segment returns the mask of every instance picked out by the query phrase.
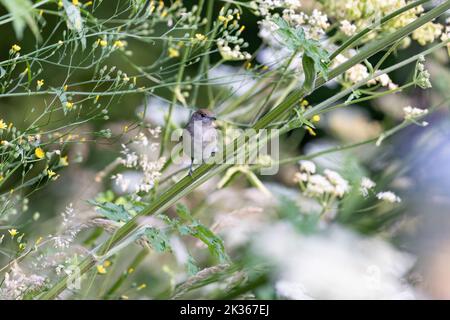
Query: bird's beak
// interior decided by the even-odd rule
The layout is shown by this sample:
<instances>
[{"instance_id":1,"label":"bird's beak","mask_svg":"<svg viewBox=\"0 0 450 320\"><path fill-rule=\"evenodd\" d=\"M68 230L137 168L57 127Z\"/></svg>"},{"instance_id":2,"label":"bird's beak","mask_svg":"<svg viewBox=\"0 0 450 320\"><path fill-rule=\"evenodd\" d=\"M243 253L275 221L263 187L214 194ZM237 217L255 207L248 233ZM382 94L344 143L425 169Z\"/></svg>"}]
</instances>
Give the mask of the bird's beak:
<instances>
[{"instance_id":1,"label":"bird's beak","mask_svg":"<svg viewBox=\"0 0 450 320\"><path fill-rule=\"evenodd\" d=\"M213 116L210 116L209 118L214 121L218 119L217 118Z\"/></svg>"}]
</instances>

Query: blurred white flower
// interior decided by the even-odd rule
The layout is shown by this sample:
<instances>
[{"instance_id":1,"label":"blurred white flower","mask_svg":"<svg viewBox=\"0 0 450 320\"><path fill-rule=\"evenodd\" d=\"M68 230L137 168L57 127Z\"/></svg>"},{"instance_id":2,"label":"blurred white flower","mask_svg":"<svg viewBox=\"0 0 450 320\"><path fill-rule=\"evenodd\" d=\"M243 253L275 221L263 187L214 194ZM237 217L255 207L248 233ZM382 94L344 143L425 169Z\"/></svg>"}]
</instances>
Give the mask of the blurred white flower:
<instances>
[{"instance_id":1,"label":"blurred white flower","mask_svg":"<svg viewBox=\"0 0 450 320\"><path fill-rule=\"evenodd\" d=\"M363 196L366 197L368 196L369 190L373 189L376 185L377 184L370 179L366 177L362 177L360 185L360 191Z\"/></svg>"},{"instance_id":2,"label":"blurred white flower","mask_svg":"<svg viewBox=\"0 0 450 320\"><path fill-rule=\"evenodd\" d=\"M17 300L22 299L24 294L28 291L36 290L44 285L45 278L33 274L29 275L24 273L17 263L13 263L10 272L5 273L3 283L0 289L0 299L9 300Z\"/></svg>"},{"instance_id":3,"label":"blurred white flower","mask_svg":"<svg viewBox=\"0 0 450 320\"><path fill-rule=\"evenodd\" d=\"M314 163L314 162L306 160L303 160L299 161L300 170L308 173L313 174L316 172L316 167Z\"/></svg>"},{"instance_id":4,"label":"blurred white flower","mask_svg":"<svg viewBox=\"0 0 450 320\"><path fill-rule=\"evenodd\" d=\"M414 119L425 115L429 112L428 111L427 109L422 109L409 106L405 107L403 109L405 115L405 119L410 120L410 119Z\"/></svg>"},{"instance_id":5,"label":"blurred white flower","mask_svg":"<svg viewBox=\"0 0 450 320\"><path fill-rule=\"evenodd\" d=\"M391 191L387 191L383 192L379 192L376 196L378 199L386 202L393 203L397 203L401 202L401 199Z\"/></svg>"},{"instance_id":6,"label":"blurred white flower","mask_svg":"<svg viewBox=\"0 0 450 320\"><path fill-rule=\"evenodd\" d=\"M334 171L329 169L324 169L324 174L334 187L333 194L338 197L342 197L343 195L349 191L349 185L347 180L343 179L341 175L338 173Z\"/></svg>"},{"instance_id":7,"label":"blurred white flower","mask_svg":"<svg viewBox=\"0 0 450 320\"><path fill-rule=\"evenodd\" d=\"M354 35L356 31L356 26L347 20L342 20L340 23L340 31L344 33L345 35L350 36Z\"/></svg>"},{"instance_id":8,"label":"blurred white flower","mask_svg":"<svg viewBox=\"0 0 450 320\"><path fill-rule=\"evenodd\" d=\"M275 264L276 269L273 275L277 281L276 291L285 298L296 299L363 299L385 299L414 298L414 292L408 285L404 284L403 276L407 273L414 263L414 258L408 254L400 252L381 239L365 238L349 230L335 226L322 233L309 236L298 234L291 225L279 223L268 227L256 237L253 243L254 252L260 256Z\"/></svg>"}]
</instances>

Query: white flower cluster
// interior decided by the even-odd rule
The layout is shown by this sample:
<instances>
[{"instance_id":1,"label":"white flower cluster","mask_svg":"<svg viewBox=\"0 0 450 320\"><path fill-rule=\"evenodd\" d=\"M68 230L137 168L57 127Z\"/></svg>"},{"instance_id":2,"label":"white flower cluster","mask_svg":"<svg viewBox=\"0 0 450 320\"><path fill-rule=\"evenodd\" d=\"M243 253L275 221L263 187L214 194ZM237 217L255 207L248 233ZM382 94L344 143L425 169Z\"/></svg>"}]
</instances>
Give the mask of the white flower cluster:
<instances>
[{"instance_id":1,"label":"white flower cluster","mask_svg":"<svg viewBox=\"0 0 450 320\"><path fill-rule=\"evenodd\" d=\"M348 83L352 85L359 82L369 78L370 74L366 66L362 64L356 64L356 65L347 70L341 78L344 83ZM383 74L367 82L370 85L374 85L377 83L384 87L386 87L391 90L396 89L398 86L392 82L390 78L387 74ZM344 55L340 54L333 60L332 66L336 67L340 65L348 60Z\"/></svg>"},{"instance_id":2,"label":"white flower cluster","mask_svg":"<svg viewBox=\"0 0 450 320\"><path fill-rule=\"evenodd\" d=\"M416 72L415 83L420 87L423 89L427 89L432 87L430 80L430 75L428 71L426 70L424 65L425 59L422 55L418 61L416 68Z\"/></svg>"},{"instance_id":3,"label":"white flower cluster","mask_svg":"<svg viewBox=\"0 0 450 320\"><path fill-rule=\"evenodd\" d=\"M219 51L224 59L227 60L235 61L242 60L247 60L251 59L251 55L247 52L241 52L241 48L239 45L235 45L232 49L228 43L229 42L223 39L218 39L217 44Z\"/></svg>"},{"instance_id":4,"label":"white flower cluster","mask_svg":"<svg viewBox=\"0 0 450 320\"><path fill-rule=\"evenodd\" d=\"M274 36L266 31L274 28L269 27L271 18L279 16L278 12L281 8L283 19L289 23L293 28L303 28L304 31L307 38L318 39L325 35L326 31L330 26L327 15L315 8L310 15L308 15L302 11L300 11L301 7L300 1L289 0L283 1L259 0L257 2L256 8L258 12L264 19L259 22L261 30L259 36L269 44L273 41Z\"/></svg>"},{"instance_id":5,"label":"white flower cluster","mask_svg":"<svg viewBox=\"0 0 450 320\"><path fill-rule=\"evenodd\" d=\"M449 56L450 56L450 41L449 43L450 37L450 18L447 18L446 21L446 25L444 30L442 33L440 40L443 42L447 42L447 48Z\"/></svg>"},{"instance_id":6,"label":"white flower cluster","mask_svg":"<svg viewBox=\"0 0 450 320\"><path fill-rule=\"evenodd\" d=\"M386 191L384 192L379 192L376 196L378 199L386 202L393 203L397 203L401 202L401 201L400 197L399 197L392 192L390 191Z\"/></svg>"},{"instance_id":7,"label":"white flower cluster","mask_svg":"<svg viewBox=\"0 0 450 320\"><path fill-rule=\"evenodd\" d=\"M157 151L159 147L159 143L151 142L145 134L141 132L133 139L133 145L142 148L142 152L140 153L131 150L123 144L121 153L123 156L120 160L121 164L127 168L139 170L139 173L127 174L129 173L118 173L112 176L115 184L119 186L122 192L127 192L133 185L133 192L149 192L153 187L161 175L161 171L166 161L166 157L161 157L153 160L149 153L152 154ZM162 130L158 127L147 130L154 139L158 138ZM134 178L134 177L139 176L137 183Z\"/></svg>"},{"instance_id":8,"label":"white flower cluster","mask_svg":"<svg viewBox=\"0 0 450 320\"><path fill-rule=\"evenodd\" d=\"M403 110L405 115L405 119L412 119L424 116L425 115L429 112L428 111L427 109L422 109L414 107L408 106L406 107L404 107Z\"/></svg>"},{"instance_id":9,"label":"white flower cluster","mask_svg":"<svg viewBox=\"0 0 450 320\"><path fill-rule=\"evenodd\" d=\"M300 184L301 189L306 196L314 198L321 198L325 196L342 197L350 190L349 185L347 180L343 179L339 173L328 169L324 170L323 175L314 173L316 172L316 167L314 163L310 161L303 160L299 162L300 172L296 173L294 177L294 181Z\"/></svg>"},{"instance_id":10,"label":"white flower cluster","mask_svg":"<svg viewBox=\"0 0 450 320\"><path fill-rule=\"evenodd\" d=\"M370 179L366 177L361 178L360 189L361 194L365 197L367 197L369 193L369 190L373 189L376 185L377 184Z\"/></svg>"},{"instance_id":11,"label":"white flower cluster","mask_svg":"<svg viewBox=\"0 0 450 320\"><path fill-rule=\"evenodd\" d=\"M38 289L44 285L45 278L37 275L28 275L24 273L17 263L14 263L11 268L10 272L5 273L2 287L0 289L0 299L5 300L18 300L22 299L24 294L31 291Z\"/></svg>"},{"instance_id":12,"label":"white flower cluster","mask_svg":"<svg viewBox=\"0 0 450 320\"><path fill-rule=\"evenodd\" d=\"M415 123L422 126L427 126L429 122L423 121L420 123L416 122L416 119L426 115L427 113L428 115L428 110L426 109L422 109L409 106L403 108L405 120L413 121Z\"/></svg>"},{"instance_id":13,"label":"white flower cluster","mask_svg":"<svg viewBox=\"0 0 450 320\"><path fill-rule=\"evenodd\" d=\"M376 183L370 179L364 176L361 180L360 187L360 191L363 196L366 197L369 195L369 191L374 189L376 185ZM401 199L391 191L384 191L376 194L376 196L379 200L391 203L396 203L401 202Z\"/></svg>"},{"instance_id":14,"label":"white flower cluster","mask_svg":"<svg viewBox=\"0 0 450 320\"><path fill-rule=\"evenodd\" d=\"M354 35L357 29L356 25L353 24L347 20L343 20L340 22L340 26L339 30L345 34L345 35L350 36Z\"/></svg>"},{"instance_id":15,"label":"white flower cluster","mask_svg":"<svg viewBox=\"0 0 450 320\"><path fill-rule=\"evenodd\" d=\"M61 214L62 220L62 225L63 229L60 234L52 237L51 238L54 243L55 247L59 248L64 249L68 248L74 241L76 237L82 228L81 224L77 223L77 218L72 203L70 203Z\"/></svg>"},{"instance_id":16,"label":"white flower cluster","mask_svg":"<svg viewBox=\"0 0 450 320\"><path fill-rule=\"evenodd\" d=\"M220 24L219 30L220 36L216 43L220 53L223 59L232 61L247 60L251 59L251 55L247 52L241 50L247 47L248 43L244 41L244 39L240 37L246 26L240 26L239 22L240 18L240 14L238 9L229 9L225 12L225 8L222 8L218 19Z\"/></svg>"}]
</instances>

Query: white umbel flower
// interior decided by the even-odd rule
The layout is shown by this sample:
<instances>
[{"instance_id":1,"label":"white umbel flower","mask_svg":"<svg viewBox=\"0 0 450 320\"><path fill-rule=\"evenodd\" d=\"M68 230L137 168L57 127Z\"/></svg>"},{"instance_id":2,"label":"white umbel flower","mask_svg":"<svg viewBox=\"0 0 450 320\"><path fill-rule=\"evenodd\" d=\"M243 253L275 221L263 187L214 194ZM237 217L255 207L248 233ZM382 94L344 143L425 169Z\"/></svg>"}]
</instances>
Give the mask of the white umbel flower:
<instances>
[{"instance_id":1,"label":"white umbel flower","mask_svg":"<svg viewBox=\"0 0 450 320\"><path fill-rule=\"evenodd\" d=\"M373 189L376 185L377 184L370 179L366 177L361 178L360 189L361 194L365 197L369 196L368 195L369 190Z\"/></svg>"},{"instance_id":2,"label":"white umbel flower","mask_svg":"<svg viewBox=\"0 0 450 320\"><path fill-rule=\"evenodd\" d=\"M384 192L379 192L376 196L378 199L386 202L393 203L397 203L401 202L401 201L400 197L399 197L392 192L390 191L386 191Z\"/></svg>"},{"instance_id":3,"label":"white umbel flower","mask_svg":"<svg viewBox=\"0 0 450 320\"><path fill-rule=\"evenodd\" d=\"M344 20L340 22L340 31L344 33L345 35L350 36L354 35L356 31L356 26L347 20Z\"/></svg>"},{"instance_id":4,"label":"white umbel flower","mask_svg":"<svg viewBox=\"0 0 450 320\"><path fill-rule=\"evenodd\" d=\"M315 164L311 161L306 160L303 160L299 161L300 170L304 172L311 173L309 174L313 174L316 172L316 168Z\"/></svg>"},{"instance_id":5,"label":"white umbel flower","mask_svg":"<svg viewBox=\"0 0 450 320\"><path fill-rule=\"evenodd\" d=\"M369 77L369 73L368 72L367 67L361 64L357 64L351 68L346 71L345 74L348 80L353 84L361 81Z\"/></svg>"},{"instance_id":6,"label":"white umbel flower","mask_svg":"<svg viewBox=\"0 0 450 320\"><path fill-rule=\"evenodd\" d=\"M428 111L427 109L422 109L409 106L405 107L403 109L405 115L405 119L414 119L425 115L429 112Z\"/></svg>"},{"instance_id":7,"label":"white umbel flower","mask_svg":"<svg viewBox=\"0 0 450 320\"><path fill-rule=\"evenodd\" d=\"M327 169L323 171L326 177L334 187L333 194L338 197L342 197L343 195L349 191L349 186L348 181L343 178L340 174L332 170Z\"/></svg>"},{"instance_id":8,"label":"white umbel flower","mask_svg":"<svg viewBox=\"0 0 450 320\"><path fill-rule=\"evenodd\" d=\"M321 175L317 174L310 176L308 182L305 192L306 195L313 197L317 197L327 193L333 193L335 188L334 187L329 181L328 179Z\"/></svg>"}]
</instances>

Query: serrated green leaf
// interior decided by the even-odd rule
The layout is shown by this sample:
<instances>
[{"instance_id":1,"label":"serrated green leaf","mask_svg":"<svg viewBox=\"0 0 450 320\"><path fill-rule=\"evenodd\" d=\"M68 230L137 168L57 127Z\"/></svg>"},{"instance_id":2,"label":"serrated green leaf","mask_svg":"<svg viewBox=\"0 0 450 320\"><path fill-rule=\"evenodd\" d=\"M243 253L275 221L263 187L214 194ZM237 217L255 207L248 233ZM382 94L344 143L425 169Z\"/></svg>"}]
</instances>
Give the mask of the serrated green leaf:
<instances>
[{"instance_id":1,"label":"serrated green leaf","mask_svg":"<svg viewBox=\"0 0 450 320\"><path fill-rule=\"evenodd\" d=\"M314 68L316 73L321 72L324 78L327 79L329 57L328 53L321 45L319 41L312 39L307 39L304 31L302 27L293 28L283 19L278 17L273 19L273 22L278 25L277 34L281 36L283 44L293 51L302 51L304 56L306 55L314 61Z\"/></svg>"},{"instance_id":2,"label":"serrated green leaf","mask_svg":"<svg viewBox=\"0 0 450 320\"><path fill-rule=\"evenodd\" d=\"M181 204L177 204L176 211L179 217L186 222L190 223L186 225L178 225L178 231L183 235L190 235L198 239L204 243L208 248L211 254L219 259L220 263L224 263L229 262L229 258L225 251L225 248L222 239L219 237L207 227L199 222L199 221L193 218L188 209L185 205Z\"/></svg>"},{"instance_id":3,"label":"serrated green leaf","mask_svg":"<svg viewBox=\"0 0 450 320\"><path fill-rule=\"evenodd\" d=\"M192 221L193 219L193 218L190 213L189 208L183 204L180 203L176 205L176 211L179 217L184 220L188 221Z\"/></svg>"},{"instance_id":4,"label":"serrated green leaf","mask_svg":"<svg viewBox=\"0 0 450 320\"><path fill-rule=\"evenodd\" d=\"M150 227L152 228L146 228L144 234L153 249L159 252L171 251L170 241L166 234L161 230L156 228Z\"/></svg>"},{"instance_id":5,"label":"serrated green leaf","mask_svg":"<svg viewBox=\"0 0 450 320\"><path fill-rule=\"evenodd\" d=\"M109 202L101 203L95 201L89 200L88 202L96 207L98 213L107 218L108 219L119 222L126 222L131 219L131 216L125 208L124 205L120 205Z\"/></svg>"}]
</instances>

